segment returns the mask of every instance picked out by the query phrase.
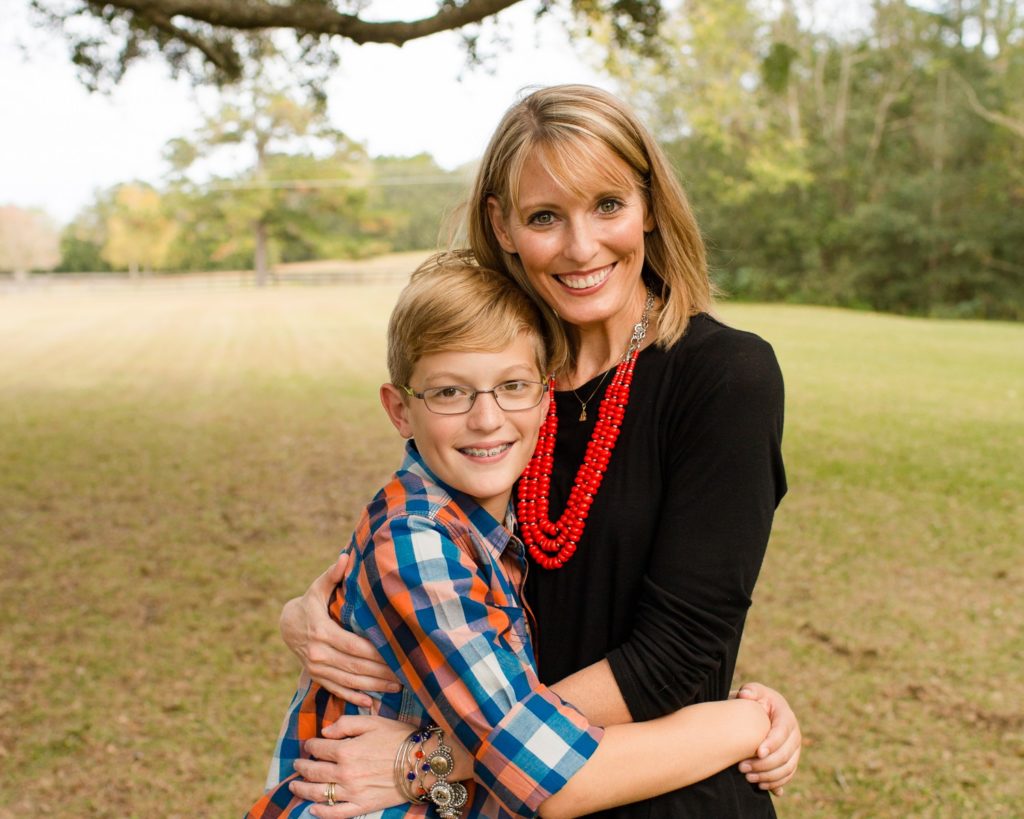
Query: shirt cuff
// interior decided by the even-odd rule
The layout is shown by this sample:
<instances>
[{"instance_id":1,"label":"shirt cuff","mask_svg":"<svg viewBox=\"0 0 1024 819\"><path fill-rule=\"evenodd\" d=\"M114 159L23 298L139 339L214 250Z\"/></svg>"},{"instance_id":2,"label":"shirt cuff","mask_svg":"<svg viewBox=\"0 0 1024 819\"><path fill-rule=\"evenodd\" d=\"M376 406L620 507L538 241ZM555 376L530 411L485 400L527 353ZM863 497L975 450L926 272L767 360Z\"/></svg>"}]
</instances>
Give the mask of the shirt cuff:
<instances>
[{"instance_id":1,"label":"shirt cuff","mask_svg":"<svg viewBox=\"0 0 1024 819\"><path fill-rule=\"evenodd\" d=\"M604 733L603 728L591 725L582 714L546 687L532 690L522 701L518 701L482 742L475 757L474 778L488 789L509 812L516 816L535 816L539 805L551 795L559 791L594 752Z\"/></svg>"}]
</instances>

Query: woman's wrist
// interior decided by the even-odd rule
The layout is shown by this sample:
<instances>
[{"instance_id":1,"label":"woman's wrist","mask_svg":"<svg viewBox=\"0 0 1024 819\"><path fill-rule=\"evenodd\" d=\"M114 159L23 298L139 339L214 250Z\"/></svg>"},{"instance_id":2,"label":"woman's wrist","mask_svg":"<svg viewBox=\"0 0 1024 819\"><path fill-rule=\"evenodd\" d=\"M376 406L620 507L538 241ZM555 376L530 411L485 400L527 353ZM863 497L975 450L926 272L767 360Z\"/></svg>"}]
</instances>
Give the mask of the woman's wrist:
<instances>
[{"instance_id":1,"label":"woman's wrist","mask_svg":"<svg viewBox=\"0 0 1024 819\"><path fill-rule=\"evenodd\" d=\"M435 806L441 819L459 819L462 809L468 800L468 792L461 783L448 781L455 771L455 762L452 747L444 743L444 730L436 726L430 726L411 732L398 749L395 760L394 771L396 788L408 801L416 803L430 802ZM431 751L429 745L432 739L437 739Z\"/></svg>"}]
</instances>

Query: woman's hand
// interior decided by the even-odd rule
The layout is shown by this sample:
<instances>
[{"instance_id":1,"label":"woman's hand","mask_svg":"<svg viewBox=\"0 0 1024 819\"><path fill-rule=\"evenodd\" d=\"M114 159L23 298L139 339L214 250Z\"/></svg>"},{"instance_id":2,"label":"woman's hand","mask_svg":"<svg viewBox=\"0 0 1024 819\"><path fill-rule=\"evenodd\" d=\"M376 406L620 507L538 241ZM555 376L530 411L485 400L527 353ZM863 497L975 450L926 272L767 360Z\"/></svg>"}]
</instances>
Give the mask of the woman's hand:
<instances>
[{"instance_id":1,"label":"woman's hand","mask_svg":"<svg viewBox=\"0 0 1024 819\"><path fill-rule=\"evenodd\" d=\"M770 790L776 796L783 796L783 788L795 775L800 757L802 737L796 716L786 700L779 692L758 683L745 683L738 692L738 697L757 701L766 709L771 722L771 729L758 749L757 756L740 763L739 769L751 783L755 783L763 790Z\"/></svg>"},{"instance_id":2,"label":"woman's hand","mask_svg":"<svg viewBox=\"0 0 1024 819\"><path fill-rule=\"evenodd\" d=\"M402 804L406 801L396 788L394 780L394 762L400 746L415 726L396 720L372 716L344 716L322 730L325 738L306 740L305 751L317 759L299 759L294 762L295 770L304 778L290 783L290 792L303 799L318 803L310 812L322 819L344 819ZM326 805L327 783L335 783L334 798L338 804L331 806Z\"/></svg>"},{"instance_id":3,"label":"woman's hand","mask_svg":"<svg viewBox=\"0 0 1024 819\"><path fill-rule=\"evenodd\" d=\"M363 691L399 691L400 687L396 677L382 660L372 643L342 628L328 615L328 605L333 588L341 581L348 563L348 555L344 554L329 569L316 579L302 596L288 601L282 610L280 628L284 642L299 658L305 670L313 680L340 698L356 706L371 707L374 701Z\"/></svg>"}]
</instances>

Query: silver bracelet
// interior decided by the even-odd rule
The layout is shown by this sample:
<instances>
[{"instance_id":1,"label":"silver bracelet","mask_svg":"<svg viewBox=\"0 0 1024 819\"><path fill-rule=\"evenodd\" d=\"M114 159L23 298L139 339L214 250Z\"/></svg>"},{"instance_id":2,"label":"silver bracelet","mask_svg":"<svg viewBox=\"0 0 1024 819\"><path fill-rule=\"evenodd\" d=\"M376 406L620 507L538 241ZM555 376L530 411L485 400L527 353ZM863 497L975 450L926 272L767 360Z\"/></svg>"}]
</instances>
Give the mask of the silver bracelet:
<instances>
[{"instance_id":1,"label":"silver bracelet","mask_svg":"<svg viewBox=\"0 0 1024 819\"><path fill-rule=\"evenodd\" d=\"M421 789L426 791L426 798L434 804L441 819L459 819L462 809L468 801L468 791L460 782L448 783L447 778L454 770L454 759L451 747L444 744L444 730L437 726L431 726L424 730L427 735L434 734L438 737L438 744L434 751L430 752L419 767L422 772L429 772L437 778L428 790L421 784Z\"/></svg>"}]
</instances>

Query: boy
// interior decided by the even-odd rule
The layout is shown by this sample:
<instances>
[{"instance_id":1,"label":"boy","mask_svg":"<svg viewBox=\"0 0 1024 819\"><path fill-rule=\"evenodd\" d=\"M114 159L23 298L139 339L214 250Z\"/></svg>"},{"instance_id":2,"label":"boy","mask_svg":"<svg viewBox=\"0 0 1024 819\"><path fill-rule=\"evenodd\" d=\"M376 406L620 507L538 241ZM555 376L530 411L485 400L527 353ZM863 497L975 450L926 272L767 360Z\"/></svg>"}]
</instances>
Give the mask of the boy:
<instances>
[{"instance_id":1,"label":"boy","mask_svg":"<svg viewBox=\"0 0 1024 819\"><path fill-rule=\"evenodd\" d=\"M523 544L511 535L510 491L532 455L550 398L545 376L546 352L538 310L524 293L503 276L442 253L421 266L401 294L388 328L388 364L391 381L380 388L381 403L398 432L409 441L403 466L368 504L351 540L350 572L330 600L331 617L372 641L405 685L399 693L376 694L379 714L423 727L435 722L442 731L419 736L407 756L415 766L407 771L403 758L396 760L396 777L410 780L410 795L426 800L371 814L379 817L426 816L433 802L442 816L484 816L531 815L547 796L558 791L595 751L602 732L537 680L520 591L526 564ZM313 803L293 797L287 788L303 743L344 713L368 713L345 704L303 676L285 720L263 798L249 812L251 818L308 816ZM432 762L446 755L445 735L473 750L475 783L446 784L443 761L431 771L415 765L417 757Z\"/></svg>"}]
</instances>

